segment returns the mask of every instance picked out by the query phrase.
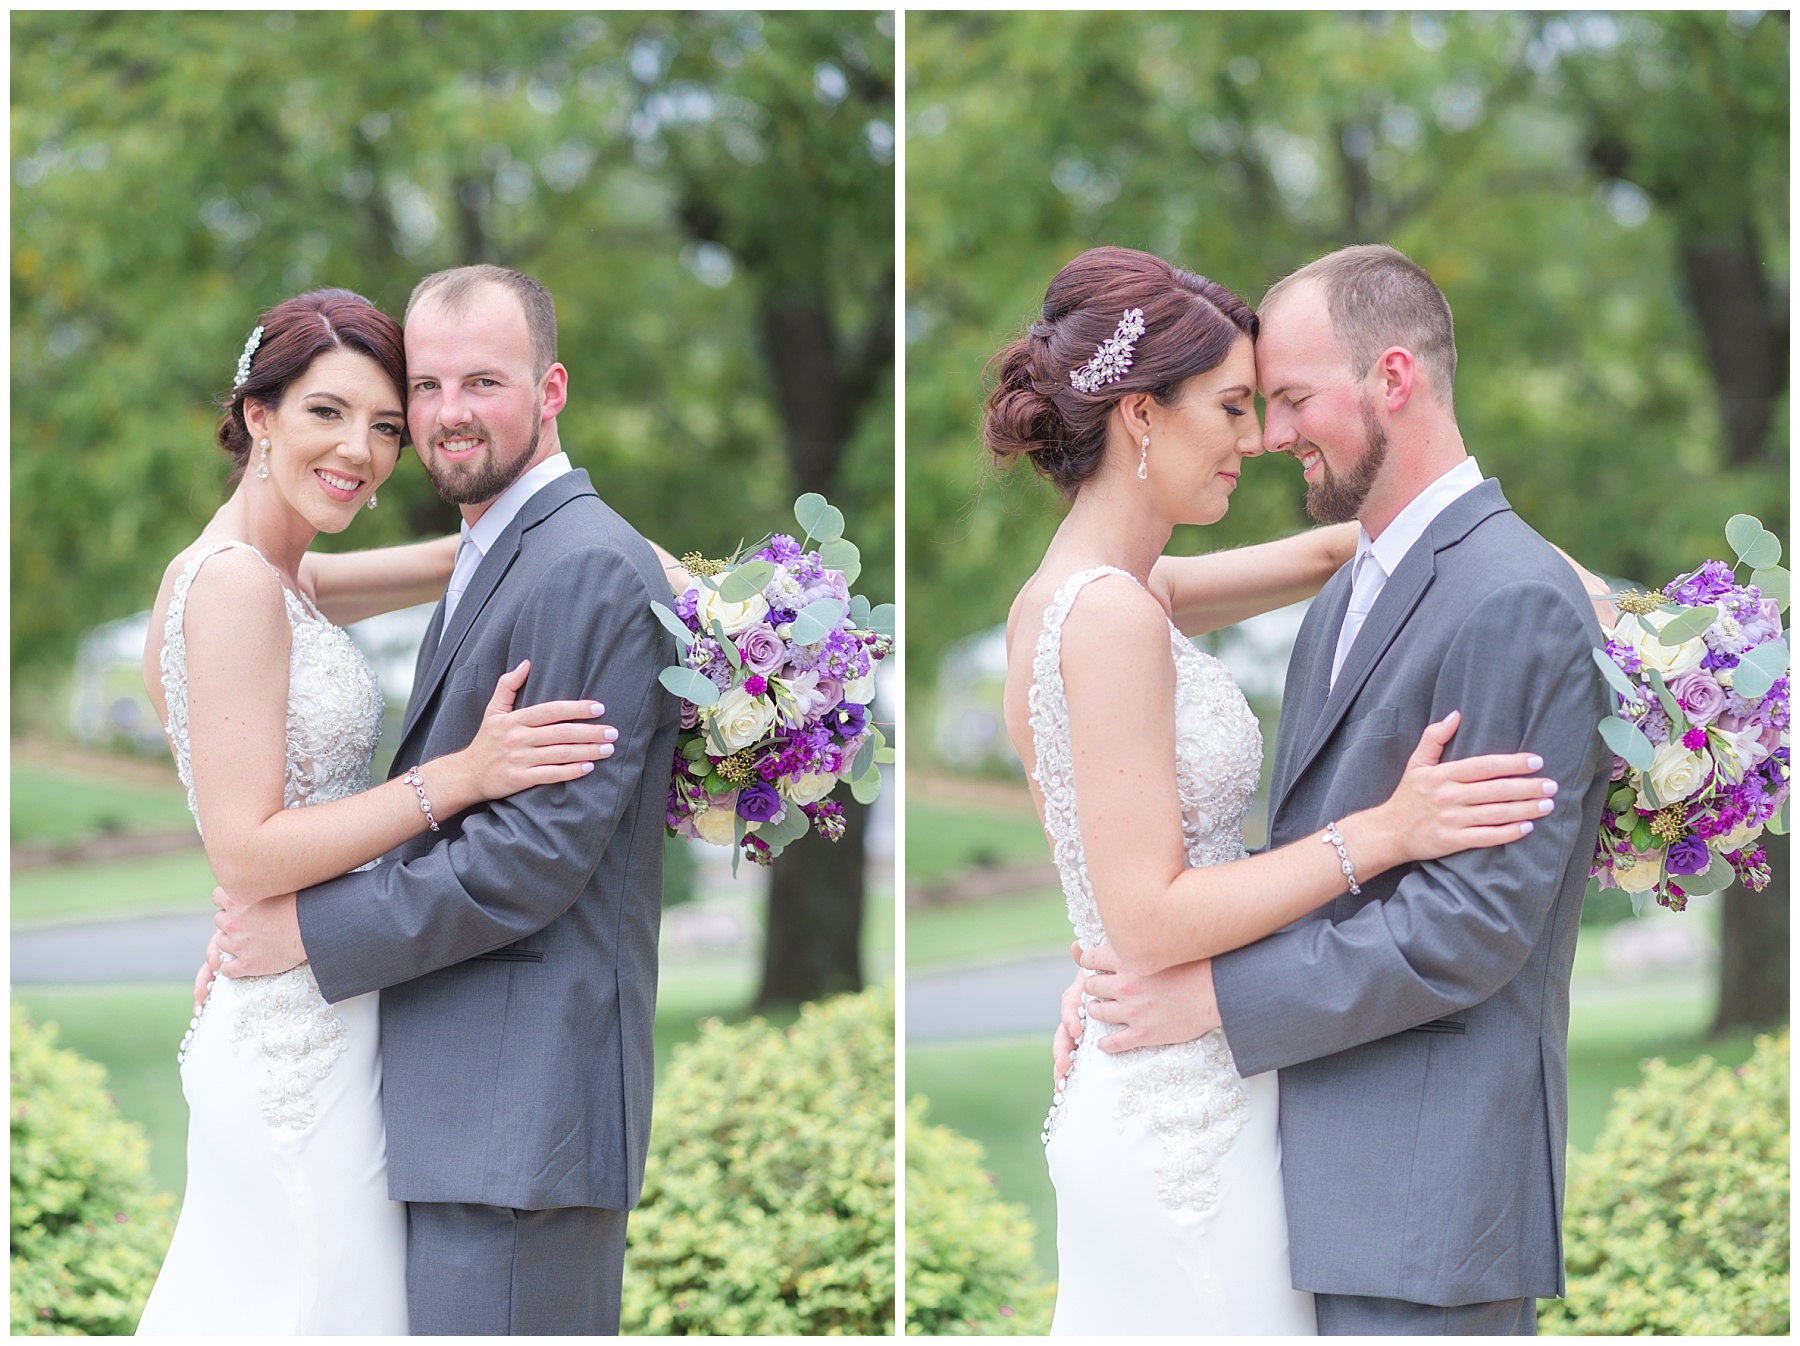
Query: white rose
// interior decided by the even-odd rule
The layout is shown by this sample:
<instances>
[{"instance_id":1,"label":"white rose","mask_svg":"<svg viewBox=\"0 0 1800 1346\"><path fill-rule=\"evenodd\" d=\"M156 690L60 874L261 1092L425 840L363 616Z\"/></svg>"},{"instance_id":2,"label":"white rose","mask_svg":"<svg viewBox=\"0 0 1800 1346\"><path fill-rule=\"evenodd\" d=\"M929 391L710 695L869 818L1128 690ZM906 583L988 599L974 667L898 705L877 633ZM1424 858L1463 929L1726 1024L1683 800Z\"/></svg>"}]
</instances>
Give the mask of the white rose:
<instances>
[{"instance_id":1,"label":"white rose","mask_svg":"<svg viewBox=\"0 0 1800 1346\"><path fill-rule=\"evenodd\" d=\"M1740 850L1754 842L1763 833L1764 825L1760 823L1754 824L1741 824L1728 833L1715 838L1710 844L1721 855Z\"/></svg>"},{"instance_id":2,"label":"white rose","mask_svg":"<svg viewBox=\"0 0 1800 1346\"><path fill-rule=\"evenodd\" d=\"M1646 808L1664 806L1689 797L1705 783L1712 769L1712 759L1707 751L1691 752L1677 740L1671 740L1655 749L1653 762L1647 777L1660 802L1653 806L1640 785L1639 806Z\"/></svg>"},{"instance_id":3,"label":"white rose","mask_svg":"<svg viewBox=\"0 0 1800 1346\"><path fill-rule=\"evenodd\" d=\"M713 807L693 817L693 822L702 840L712 845L726 847L733 845L735 840L736 815L733 809ZM748 830L755 830L756 824L747 824Z\"/></svg>"},{"instance_id":4,"label":"white rose","mask_svg":"<svg viewBox=\"0 0 1800 1346\"><path fill-rule=\"evenodd\" d=\"M769 605L760 592L738 603L725 600L715 591L700 585L697 606L697 614L704 630L710 631L712 622L716 617L728 635L735 635L754 623L762 621L769 613Z\"/></svg>"},{"instance_id":5,"label":"white rose","mask_svg":"<svg viewBox=\"0 0 1800 1346\"><path fill-rule=\"evenodd\" d=\"M1645 615L1626 614L1620 618L1613 633L1616 640L1630 644L1647 668L1655 668L1667 680L1697 668L1708 651L1703 639L1696 637L1673 647L1666 646L1652 637L1651 630L1659 630L1672 619L1670 614L1654 611Z\"/></svg>"},{"instance_id":6,"label":"white rose","mask_svg":"<svg viewBox=\"0 0 1800 1346\"><path fill-rule=\"evenodd\" d=\"M1664 853L1659 850L1630 861L1628 856L1622 853L1615 858L1613 871L1620 888L1627 892L1640 893L1652 889L1659 880Z\"/></svg>"},{"instance_id":7,"label":"white rose","mask_svg":"<svg viewBox=\"0 0 1800 1346\"><path fill-rule=\"evenodd\" d=\"M789 780L781 781L778 786L781 794L793 803L802 805L815 803L827 796L839 781L835 774L818 772L801 774Z\"/></svg>"},{"instance_id":8,"label":"white rose","mask_svg":"<svg viewBox=\"0 0 1800 1346\"><path fill-rule=\"evenodd\" d=\"M753 697L740 686L722 693L719 701L710 711L712 724L727 753L734 753L757 742L768 732L776 718L775 708L766 697Z\"/></svg>"},{"instance_id":9,"label":"white rose","mask_svg":"<svg viewBox=\"0 0 1800 1346\"><path fill-rule=\"evenodd\" d=\"M843 688L843 700L847 702L867 705L873 698L876 692L875 678L872 671L867 675L845 682Z\"/></svg>"}]
</instances>

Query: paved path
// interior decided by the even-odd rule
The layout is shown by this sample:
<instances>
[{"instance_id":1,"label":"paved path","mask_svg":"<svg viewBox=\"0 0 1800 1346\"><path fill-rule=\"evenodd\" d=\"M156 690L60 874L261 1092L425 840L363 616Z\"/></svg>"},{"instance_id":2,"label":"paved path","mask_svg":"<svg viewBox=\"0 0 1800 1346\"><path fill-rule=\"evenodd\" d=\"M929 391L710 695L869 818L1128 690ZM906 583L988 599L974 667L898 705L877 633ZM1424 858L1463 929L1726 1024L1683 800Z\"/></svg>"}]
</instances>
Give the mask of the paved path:
<instances>
[{"instance_id":1,"label":"paved path","mask_svg":"<svg viewBox=\"0 0 1800 1346\"><path fill-rule=\"evenodd\" d=\"M204 913L152 916L17 930L11 932L11 977L14 984L31 983L170 981L190 983L198 970L214 927L210 910Z\"/></svg>"},{"instance_id":2,"label":"paved path","mask_svg":"<svg viewBox=\"0 0 1800 1346\"><path fill-rule=\"evenodd\" d=\"M1037 1033L1049 1038L1058 1018L1061 992L1068 986L1075 969L1066 951L1052 955L1029 956L1006 962L908 974L906 981L906 1037L909 1042Z\"/></svg>"}]
</instances>

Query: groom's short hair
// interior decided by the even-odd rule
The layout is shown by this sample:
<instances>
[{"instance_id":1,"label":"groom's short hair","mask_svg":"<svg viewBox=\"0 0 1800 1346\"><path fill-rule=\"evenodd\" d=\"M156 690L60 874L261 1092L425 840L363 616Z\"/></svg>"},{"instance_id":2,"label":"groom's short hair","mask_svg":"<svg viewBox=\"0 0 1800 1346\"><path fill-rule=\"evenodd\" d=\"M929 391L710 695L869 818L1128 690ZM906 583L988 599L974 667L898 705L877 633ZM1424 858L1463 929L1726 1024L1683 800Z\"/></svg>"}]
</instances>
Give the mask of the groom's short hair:
<instances>
[{"instance_id":1,"label":"groom's short hair","mask_svg":"<svg viewBox=\"0 0 1800 1346\"><path fill-rule=\"evenodd\" d=\"M476 290L483 285L496 285L509 291L517 298L525 317L532 344L534 380L540 379L557 358L557 327L553 301L547 289L533 278L519 271L490 264L480 264L439 271L423 278L414 288L404 313L408 321L422 299L428 298L452 313L466 312Z\"/></svg>"},{"instance_id":2,"label":"groom's short hair","mask_svg":"<svg viewBox=\"0 0 1800 1346\"><path fill-rule=\"evenodd\" d=\"M1313 279L1322 286L1335 335L1356 377L1363 377L1383 351L1396 345L1409 350L1424 369L1434 398L1448 410L1453 404L1452 389L1456 365L1452 312L1442 292L1424 269L1393 247L1369 243L1347 247L1323 256L1276 282L1265 295L1260 310L1265 315L1283 293L1300 282Z\"/></svg>"}]
</instances>

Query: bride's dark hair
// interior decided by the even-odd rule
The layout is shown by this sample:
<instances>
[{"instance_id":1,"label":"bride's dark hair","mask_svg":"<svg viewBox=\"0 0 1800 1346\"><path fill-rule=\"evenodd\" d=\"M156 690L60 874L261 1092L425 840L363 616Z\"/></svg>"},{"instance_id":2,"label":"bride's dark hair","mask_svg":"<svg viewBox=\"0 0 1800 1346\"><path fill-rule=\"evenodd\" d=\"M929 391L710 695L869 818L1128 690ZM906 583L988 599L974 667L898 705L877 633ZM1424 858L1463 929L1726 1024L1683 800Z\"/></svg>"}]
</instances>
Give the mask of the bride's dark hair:
<instances>
[{"instance_id":1,"label":"bride's dark hair","mask_svg":"<svg viewBox=\"0 0 1800 1346\"><path fill-rule=\"evenodd\" d=\"M359 294L343 288L324 288L292 297L267 310L257 321L264 331L251 360L247 378L223 397L223 415L217 428L217 442L233 463L227 486L238 481L250 460L254 444L244 420L243 403L249 398L278 408L290 384L304 372L318 356L330 350L347 350L370 357L394 383L404 411L407 385L401 325ZM403 431L402 445L410 441Z\"/></svg>"},{"instance_id":2,"label":"bride's dark hair","mask_svg":"<svg viewBox=\"0 0 1800 1346\"><path fill-rule=\"evenodd\" d=\"M1259 322L1249 307L1231 290L1148 253L1117 247L1099 247L1083 253L1064 266L1048 287L1039 321L989 360L986 373L992 380L985 407L983 442L998 462L1023 453L1070 498L1096 473L1104 457L1107 421L1114 403L1129 393L1149 393L1164 405L1173 403L1184 380L1217 367L1240 337L1256 338ZM1119 380L1087 393L1074 388L1071 378L1115 332L1126 309L1141 309L1146 330L1134 343L1130 368Z\"/></svg>"}]
</instances>

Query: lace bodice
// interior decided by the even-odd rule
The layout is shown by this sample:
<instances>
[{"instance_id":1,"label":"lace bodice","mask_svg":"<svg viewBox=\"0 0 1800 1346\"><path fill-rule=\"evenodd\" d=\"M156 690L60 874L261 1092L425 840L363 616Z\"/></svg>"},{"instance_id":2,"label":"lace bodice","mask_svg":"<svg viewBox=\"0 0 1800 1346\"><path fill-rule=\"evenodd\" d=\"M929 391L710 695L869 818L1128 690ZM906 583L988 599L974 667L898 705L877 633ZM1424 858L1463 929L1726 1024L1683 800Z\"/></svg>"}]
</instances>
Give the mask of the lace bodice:
<instances>
[{"instance_id":1,"label":"lace bodice","mask_svg":"<svg viewBox=\"0 0 1800 1346\"><path fill-rule=\"evenodd\" d=\"M1222 662L1194 647L1171 622L1169 628L1175 671L1176 777L1187 862L1191 868L1243 858L1242 825L1261 770L1262 744L1259 724ZM1199 1041L1127 1052L1131 1077L1120 1103L1119 1117L1141 1112L1165 1142L1165 1164L1158 1169L1159 1192L1166 1205L1205 1210L1216 1200L1215 1165L1243 1124L1243 1090L1222 1032L1215 1031ZM1075 934L1085 949L1107 943L1085 859L1074 785L1069 714L1062 673L1062 627L1082 588L1104 574L1134 577L1115 567L1098 567L1072 574L1048 605L1035 652L1029 706L1036 766L1033 776L1043 796L1046 827ZM1090 1019L1083 1042L1088 1046L1111 1027ZM1047 1139L1063 1100L1059 1092L1044 1130ZM1076 1087L1077 1070L1071 1069L1068 1088Z\"/></svg>"},{"instance_id":2,"label":"lace bodice","mask_svg":"<svg viewBox=\"0 0 1800 1346\"><path fill-rule=\"evenodd\" d=\"M294 808L336 800L369 788L369 767L382 722L382 701L376 676L346 633L283 583L284 604L292 635L285 740L284 806ZM313 1117L312 1084L323 1078L343 1049L344 1024L321 998L310 968L303 964L287 973L232 982L237 999L232 1041L255 1040L269 1068L262 1094L264 1118L272 1126L306 1127ZM168 719L167 734L197 829L200 823L190 758L185 606L194 579L205 560L230 547L242 547L263 559L248 543L228 541L198 549L175 581L166 618L160 664Z\"/></svg>"}]
</instances>

